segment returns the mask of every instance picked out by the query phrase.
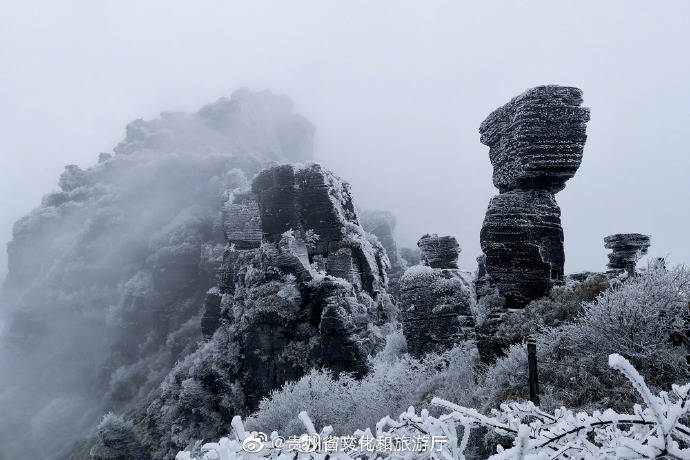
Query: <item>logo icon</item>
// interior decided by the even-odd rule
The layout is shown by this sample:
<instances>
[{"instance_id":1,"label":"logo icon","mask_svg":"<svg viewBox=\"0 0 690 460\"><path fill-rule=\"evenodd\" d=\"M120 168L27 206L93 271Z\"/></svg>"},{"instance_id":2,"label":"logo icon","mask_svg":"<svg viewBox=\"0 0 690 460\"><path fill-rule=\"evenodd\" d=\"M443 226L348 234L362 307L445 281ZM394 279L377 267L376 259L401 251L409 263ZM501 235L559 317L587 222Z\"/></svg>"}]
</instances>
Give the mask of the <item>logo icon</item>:
<instances>
[{"instance_id":1,"label":"logo icon","mask_svg":"<svg viewBox=\"0 0 690 460\"><path fill-rule=\"evenodd\" d=\"M252 433L243 440L242 445L242 449L246 452L251 453L255 453L260 452L263 448L265 443L268 439L267 435L262 432L257 433Z\"/></svg>"}]
</instances>

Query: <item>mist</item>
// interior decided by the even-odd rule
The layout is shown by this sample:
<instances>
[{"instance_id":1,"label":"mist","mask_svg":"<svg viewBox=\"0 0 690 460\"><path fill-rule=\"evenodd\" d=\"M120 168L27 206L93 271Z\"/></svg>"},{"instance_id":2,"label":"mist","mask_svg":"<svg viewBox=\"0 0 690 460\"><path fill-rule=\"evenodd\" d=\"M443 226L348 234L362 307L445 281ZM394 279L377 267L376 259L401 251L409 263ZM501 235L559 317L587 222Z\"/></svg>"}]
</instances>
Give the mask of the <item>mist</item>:
<instances>
[{"instance_id":1,"label":"mist","mask_svg":"<svg viewBox=\"0 0 690 460\"><path fill-rule=\"evenodd\" d=\"M653 236L649 256L668 257L675 265L690 262L687 240L690 160L686 142L690 99L690 4L682 1L658 3L630 1L460 3L456 2L150 2L84 3L6 2L0 5L0 165L0 241L14 254L15 267L8 273L6 251L0 251L0 279L6 279L7 300L0 315L0 335L8 334L27 355L0 356L1 385L0 406L12 407L11 416L0 422L0 433L16 441L55 440L35 452L62 448L85 433L106 409L122 410L159 384L176 360L189 354L198 339L199 307L222 258L223 237L219 222L224 190L243 188L267 161L318 161L349 183L359 209L391 211L395 218L397 247L414 247L423 234L455 235L461 247L460 268L473 272L480 252L479 233L490 198L495 195L487 147L479 143L479 125L490 112L527 88L548 83L580 87L591 113L582 166L558 196L565 239L565 272L605 270L604 235L635 231ZM62 199L74 204L65 212L50 207ZM23 412L31 412L29 428L24 425ZM15 316L12 334L7 315ZM165 312L163 325L154 314Z\"/></svg>"},{"instance_id":2,"label":"mist","mask_svg":"<svg viewBox=\"0 0 690 460\"><path fill-rule=\"evenodd\" d=\"M122 135L125 124L136 118L150 119L167 110L192 111L243 86L289 95L299 111L316 125L315 157L350 182L361 207L390 210L396 215L398 244L412 247L422 234L432 232L455 235L462 246L461 265L471 270L479 250L478 234L489 197L494 193L487 148L478 142L478 125L489 112L528 87L548 83L579 86L592 113L582 167L559 196L565 235L566 272L601 269L606 263L602 237L622 230L652 234L651 253L685 263L690 257L685 239L688 220L686 208L677 202L690 191L686 177L690 166L685 139L690 92L688 86L689 5L685 2L668 2L662 7L646 2L542 2L483 4L389 2L273 3L205 3L195 5L127 2L115 6L82 2L63 4L6 3L2 7L2 50L0 148L2 162L0 240L9 241L12 223L36 205L43 194L54 188L64 164L92 165L98 152L110 152Z\"/></svg>"}]
</instances>

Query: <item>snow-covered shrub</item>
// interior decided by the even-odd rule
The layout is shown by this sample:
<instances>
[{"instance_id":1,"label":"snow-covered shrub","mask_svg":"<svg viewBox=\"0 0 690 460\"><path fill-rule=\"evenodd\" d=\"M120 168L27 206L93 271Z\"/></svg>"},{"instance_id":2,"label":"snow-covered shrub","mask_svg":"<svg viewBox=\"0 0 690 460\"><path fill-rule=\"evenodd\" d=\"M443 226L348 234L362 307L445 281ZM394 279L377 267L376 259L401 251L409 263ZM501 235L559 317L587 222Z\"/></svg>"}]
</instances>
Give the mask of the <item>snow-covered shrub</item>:
<instances>
[{"instance_id":1,"label":"snow-covered shrub","mask_svg":"<svg viewBox=\"0 0 690 460\"><path fill-rule=\"evenodd\" d=\"M502 321L496 333L499 337L504 339L509 343L519 342L527 338L531 334L545 327L555 327L575 319L583 313L585 303L593 301L610 286L608 280L604 275L596 274L589 277L584 281L570 286L558 286L553 288L547 296L531 302L522 309L513 311L503 317Z\"/></svg>"},{"instance_id":2,"label":"snow-covered shrub","mask_svg":"<svg viewBox=\"0 0 690 460\"><path fill-rule=\"evenodd\" d=\"M553 408L563 405L577 409L626 408L635 396L620 375L607 373L606 362L609 353L621 353L648 377L648 383L655 389L668 387L670 384L687 381L689 376L686 360L688 349L676 339L684 334L687 327L690 275L685 268L669 270L652 266L642 274L614 285L593 301L585 304L582 313L573 321L554 328L544 328L536 335L539 366L539 379L543 406ZM486 373L480 394L487 408L496 407L504 401L528 399L526 355L524 344L515 344L508 349L505 357L499 359Z\"/></svg>"},{"instance_id":3,"label":"snow-covered shrub","mask_svg":"<svg viewBox=\"0 0 690 460\"><path fill-rule=\"evenodd\" d=\"M349 448L345 447L341 436L334 452L325 441L333 435L333 428L327 425L319 432L306 412L300 412L299 418L306 430L302 439L310 442L297 449L276 432L263 436L257 432L248 432L238 416L232 421L233 435L199 447L198 453L180 452L176 460L226 460L246 458L304 459L348 459L354 457L368 459L439 458L465 460L465 452L472 429L483 427L513 438L513 445L505 450L501 445L490 459L560 459L661 458L690 459L690 428L683 423L690 411L690 383L681 386L673 385L670 393L664 391L656 395L652 394L642 377L626 359L616 353L608 357L608 366L617 370L629 381L643 403L634 405L632 412L618 413L611 409L594 413L576 412L562 407L550 413L535 406L530 402L505 404L487 416L474 409L464 407L435 397L432 404L445 410L437 417L424 410L417 414L412 406L395 420L385 416L377 423L375 434L369 429L354 431L351 437L358 441ZM404 449L388 448L378 440L413 439L418 436L431 438L432 444L422 453ZM369 439L375 440L375 447L370 450L363 447ZM437 440L445 440L439 447L432 443L435 436Z\"/></svg>"},{"instance_id":4,"label":"snow-covered shrub","mask_svg":"<svg viewBox=\"0 0 690 460\"><path fill-rule=\"evenodd\" d=\"M497 290L481 297L477 303L476 308L476 325L481 326L488 322L490 318L494 316L498 313L505 311L505 298L499 294Z\"/></svg>"},{"instance_id":5,"label":"snow-covered shrub","mask_svg":"<svg viewBox=\"0 0 690 460\"><path fill-rule=\"evenodd\" d=\"M306 410L317 424L331 425L336 434L346 434L362 427L373 428L378 420L391 413L401 412L411 405L428 408L433 395L440 395L462 404L469 404L471 396L474 392L474 367L476 363L476 355L460 347L440 355L432 354L421 360L405 355L396 358L389 355L379 355L371 360L369 373L360 380L346 374L336 379L327 371L313 370L301 379L287 384L260 403L258 411L246 420L247 425L251 430L276 431L288 434L297 434L302 428L302 424L294 415Z\"/></svg>"},{"instance_id":6,"label":"snow-covered shrub","mask_svg":"<svg viewBox=\"0 0 690 460\"><path fill-rule=\"evenodd\" d=\"M244 395L238 384L231 378L236 372L239 365L239 351L235 342L224 329L219 329L210 340L177 364L163 382L157 395L152 400L141 417L142 422L135 427L143 434L142 439L146 446L154 450L154 457L164 458L181 447L188 445L193 439L211 439L223 433L233 414L237 413L244 403Z\"/></svg>"},{"instance_id":7,"label":"snow-covered shrub","mask_svg":"<svg viewBox=\"0 0 690 460\"><path fill-rule=\"evenodd\" d=\"M392 361L401 357L407 352L407 342L402 329L396 329L387 335L384 348L377 356L378 359L385 361Z\"/></svg>"},{"instance_id":8,"label":"snow-covered shrub","mask_svg":"<svg viewBox=\"0 0 690 460\"><path fill-rule=\"evenodd\" d=\"M95 460L142 460L150 458L136 436L134 431L132 422L124 420L122 417L109 413L103 417L102 421L98 426L94 444L90 452L91 458Z\"/></svg>"},{"instance_id":9,"label":"snow-covered shrub","mask_svg":"<svg viewBox=\"0 0 690 460\"><path fill-rule=\"evenodd\" d=\"M606 292L595 302L588 303L582 316L576 325L569 326L565 329L584 350L597 350L600 354L619 353L629 359L634 366L652 377L655 385L665 386L680 379L685 380L687 371L685 357L689 350L674 345L673 337L679 334L684 335L688 329L688 310L690 299L690 272L682 267L668 271L660 266L651 265L643 274L614 287Z\"/></svg>"}]
</instances>

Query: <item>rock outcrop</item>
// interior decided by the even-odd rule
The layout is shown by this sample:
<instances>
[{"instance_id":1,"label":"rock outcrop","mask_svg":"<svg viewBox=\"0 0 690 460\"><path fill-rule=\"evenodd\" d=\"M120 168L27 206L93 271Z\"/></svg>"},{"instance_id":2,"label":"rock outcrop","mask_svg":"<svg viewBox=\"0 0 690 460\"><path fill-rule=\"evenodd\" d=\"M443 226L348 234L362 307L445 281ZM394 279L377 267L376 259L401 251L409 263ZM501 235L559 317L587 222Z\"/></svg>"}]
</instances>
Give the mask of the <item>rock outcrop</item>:
<instances>
[{"instance_id":1,"label":"rock outcrop","mask_svg":"<svg viewBox=\"0 0 690 460\"><path fill-rule=\"evenodd\" d=\"M560 210L552 193L546 190L537 190L527 191L516 190L500 194L491 199L481 231L480 238L482 248L486 256L486 269L493 284L506 299L510 307L521 307L531 300L541 297L555 284L563 281L564 252L563 247L563 233L560 223Z\"/></svg>"},{"instance_id":2,"label":"rock outcrop","mask_svg":"<svg viewBox=\"0 0 690 460\"><path fill-rule=\"evenodd\" d=\"M421 252L421 257L424 264L433 268L458 268L457 261L460 250L459 244L455 238L451 236L444 236L440 237L435 234L426 234L419 240L417 244Z\"/></svg>"},{"instance_id":3,"label":"rock outcrop","mask_svg":"<svg viewBox=\"0 0 690 460\"><path fill-rule=\"evenodd\" d=\"M389 263L385 250L376 239L370 239L360 224L347 183L316 163L305 166L277 165L261 171L253 180L250 191L233 193L224 207L226 214L243 217L226 220L225 232L228 242L216 287L207 294L202 326L209 340L172 370L150 406L143 427L156 441L152 447L163 457L183 446L184 440L208 439L224 434L233 415L250 413L262 398L288 381L296 380L314 367L330 369L336 375L345 371L361 377L366 371L366 357L383 348L385 335L395 324L396 310L386 290ZM190 388L204 396L193 407L182 403ZM171 425L186 427L185 432L170 436ZM204 424L193 423L202 416ZM256 244L257 230L262 240Z\"/></svg>"},{"instance_id":4,"label":"rock outcrop","mask_svg":"<svg viewBox=\"0 0 690 460\"><path fill-rule=\"evenodd\" d=\"M129 123L125 139L111 153L98 155L98 162L87 168L68 165L59 180L60 189L45 196L41 204L15 224L12 241L8 246L9 271L2 291L0 360L14 371L2 377L4 398L0 398L0 443L7 458L50 458L93 427L104 412L128 410L158 386L177 361L183 360L203 337L199 323L205 303L204 333L217 328L218 298L206 294L214 285L228 239L240 248L258 248L262 231L257 232L258 204L246 199L239 208L222 210L228 191L243 187L269 161L305 161L311 158L314 127L294 111L289 99L265 92L255 93L243 90L191 113L165 113L156 119Z\"/></svg>"},{"instance_id":5,"label":"rock outcrop","mask_svg":"<svg viewBox=\"0 0 690 460\"><path fill-rule=\"evenodd\" d=\"M363 228L377 238L386 251L390 264L388 271L388 287L387 291L397 300L399 299L400 285L400 278L409 264L401 255L393 234L396 224L395 218L391 212L387 211L376 211L366 210L359 213Z\"/></svg>"},{"instance_id":6,"label":"rock outcrop","mask_svg":"<svg viewBox=\"0 0 690 460\"><path fill-rule=\"evenodd\" d=\"M460 342L474 338L474 321L475 293L471 275L457 269L457 260L460 249L456 239L450 236L439 237L433 234L424 236L417 242L422 252L423 265L418 265L408 268L401 278L400 309L401 320L409 352L418 357L430 352L447 350Z\"/></svg>"},{"instance_id":7,"label":"rock outcrop","mask_svg":"<svg viewBox=\"0 0 690 460\"><path fill-rule=\"evenodd\" d=\"M493 181L500 194L491 199L480 235L480 243L486 258L486 271L491 283L506 300L506 307L520 308L530 301L544 295L552 286L563 282L564 255L560 211L555 199L555 193L563 189L566 181L574 175L580 164L586 137L586 123L589 119L589 109L581 107L583 94L577 87L541 86L526 91L489 115L480 128L481 142L490 147L489 156L494 168Z\"/></svg>"},{"instance_id":8,"label":"rock outcrop","mask_svg":"<svg viewBox=\"0 0 690 460\"><path fill-rule=\"evenodd\" d=\"M634 275L636 271L635 267L640 258L646 254L650 245L651 236L637 233L629 233L627 234L616 234L605 237L604 240L606 249L612 249L608 256L609 261L607 265L610 274L619 274L626 272L630 275Z\"/></svg>"}]
</instances>

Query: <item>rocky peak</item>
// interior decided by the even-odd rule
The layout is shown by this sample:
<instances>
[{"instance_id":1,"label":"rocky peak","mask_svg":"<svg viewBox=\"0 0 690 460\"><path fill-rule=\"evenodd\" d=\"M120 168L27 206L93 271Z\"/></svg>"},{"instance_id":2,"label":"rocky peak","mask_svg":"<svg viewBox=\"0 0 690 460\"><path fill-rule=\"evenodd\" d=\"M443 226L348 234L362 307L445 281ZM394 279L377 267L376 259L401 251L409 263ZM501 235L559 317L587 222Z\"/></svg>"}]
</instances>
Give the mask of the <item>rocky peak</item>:
<instances>
[{"instance_id":1,"label":"rocky peak","mask_svg":"<svg viewBox=\"0 0 690 460\"><path fill-rule=\"evenodd\" d=\"M260 400L285 383L299 378L314 367L326 367L336 375L345 371L361 377L366 371L366 358L383 348L385 334L395 326L397 313L386 291L386 273L388 262L384 248L360 226L347 183L316 163L304 166L274 165L255 175L250 192L233 193L225 207L224 229L228 243L218 275L218 285L207 293L201 326L208 341L174 369L167 378L172 384L160 390L151 407L173 406L180 412L177 418L194 418L197 410L213 413L218 422L212 427L220 433L229 425L231 415L251 413ZM188 410L177 402L185 389L175 382L191 382L210 396L205 406ZM162 438L162 453L181 448L169 437L167 425L155 419L147 421L147 428ZM191 425L181 438L193 439L204 436ZM205 376L204 362L212 362L213 377Z\"/></svg>"},{"instance_id":2,"label":"rocky peak","mask_svg":"<svg viewBox=\"0 0 690 460\"><path fill-rule=\"evenodd\" d=\"M234 91L230 98L222 98L201 108L198 112L190 114L179 112L162 112L159 118L150 120L137 119L126 126L126 138L114 148L114 153L127 155L153 151L162 153L205 154L227 154L254 157L259 160L269 159L279 161L304 161L312 158L314 127L307 119L293 112L293 105L289 98L275 95L268 91L252 92L245 89Z\"/></svg>"}]
</instances>

